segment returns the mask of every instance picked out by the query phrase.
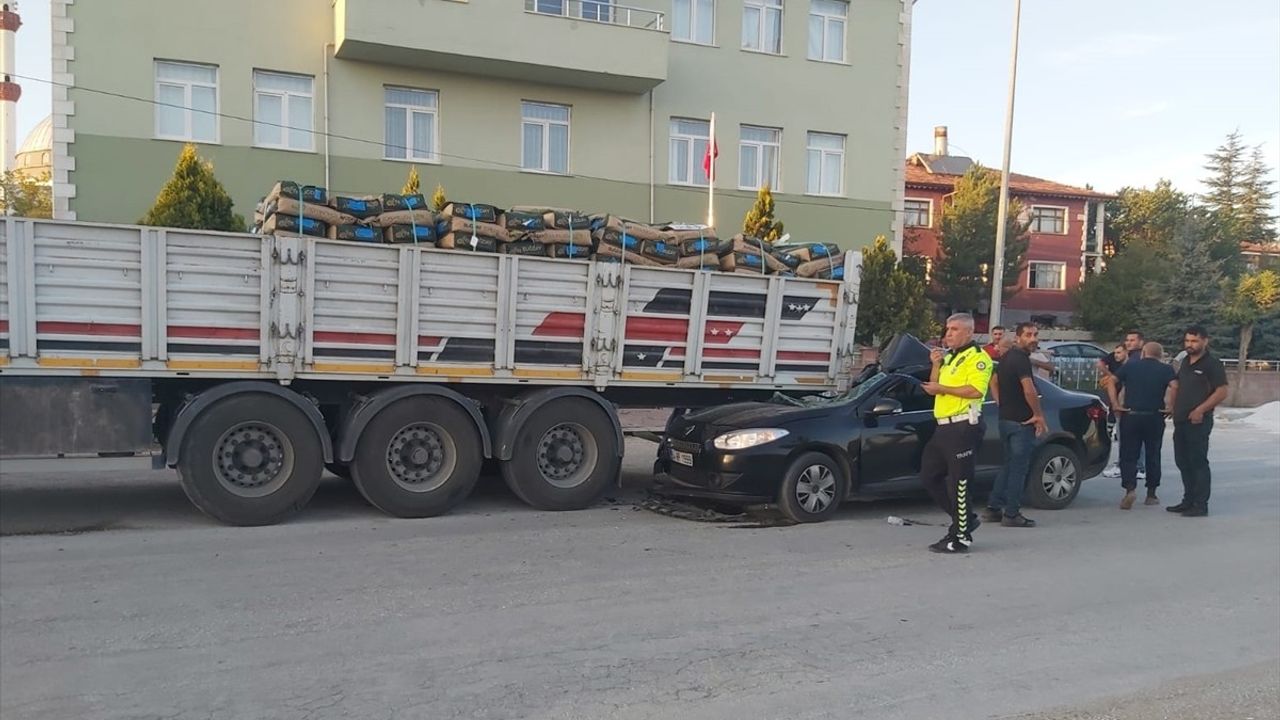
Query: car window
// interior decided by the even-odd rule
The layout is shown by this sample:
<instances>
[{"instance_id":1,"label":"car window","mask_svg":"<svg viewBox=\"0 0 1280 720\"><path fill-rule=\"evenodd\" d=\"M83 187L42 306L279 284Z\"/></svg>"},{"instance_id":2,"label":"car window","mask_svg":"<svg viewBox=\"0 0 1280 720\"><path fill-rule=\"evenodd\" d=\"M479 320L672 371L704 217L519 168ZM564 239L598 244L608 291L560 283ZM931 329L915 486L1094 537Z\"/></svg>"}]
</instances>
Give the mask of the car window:
<instances>
[{"instance_id":1,"label":"car window","mask_svg":"<svg viewBox=\"0 0 1280 720\"><path fill-rule=\"evenodd\" d=\"M1056 358L1073 358L1080 357L1079 347L1075 345L1061 345L1050 348Z\"/></svg>"},{"instance_id":2,"label":"car window","mask_svg":"<svg viewBox=\"0 0 1280 720\"><path fill-rule=\"evenodd\" d=\"M934 398L926 393L918 382L906 379L902 379L885 392L883 396L896 400L902 404L904 412L932 411L934 403Z\"/></svg>"},{"instance_id":3,"label":"car window","mask_svg":"<svg viewBox=\"0 0 1280 720\"><path fill-rule=\"evenodd\" d=\"M1099 348L1088 345L1083 345L1079 347L1082 356L1091 359L1101 359L1106 357L1110 354Z\"/></svg>"}]
</instances>

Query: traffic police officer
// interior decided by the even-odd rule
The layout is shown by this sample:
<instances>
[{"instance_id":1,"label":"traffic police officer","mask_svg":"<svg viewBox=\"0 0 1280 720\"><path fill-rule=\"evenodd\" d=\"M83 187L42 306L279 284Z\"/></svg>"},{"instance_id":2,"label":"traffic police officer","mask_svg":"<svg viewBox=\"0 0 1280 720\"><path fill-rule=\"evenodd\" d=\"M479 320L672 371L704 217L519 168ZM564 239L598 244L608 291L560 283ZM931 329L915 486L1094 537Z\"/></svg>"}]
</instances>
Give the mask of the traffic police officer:
<instances>
[{"instance_id":1,"label":"traffic police officer","mask_svg":"<svg viewBox=\"0 0 1280 720\"><path fill-rule=\"evenodd\" d=\"M931 380L923 385L924 390L935 397L934 414L937 426L931 439L924 448L921 469L922 482L938 505L948 512L952 520L947 536L928 548L933 552L954 554L967 552L973 540L972 534L979 523L977 515L969 508L969 486L975 475L975 456L982 439L981 410L993 370L993 360L973 341L974 321L970 314L951 315L947 320L944 341L948 352L936 347L931 353Z\"/></svg>"}]
</instances>

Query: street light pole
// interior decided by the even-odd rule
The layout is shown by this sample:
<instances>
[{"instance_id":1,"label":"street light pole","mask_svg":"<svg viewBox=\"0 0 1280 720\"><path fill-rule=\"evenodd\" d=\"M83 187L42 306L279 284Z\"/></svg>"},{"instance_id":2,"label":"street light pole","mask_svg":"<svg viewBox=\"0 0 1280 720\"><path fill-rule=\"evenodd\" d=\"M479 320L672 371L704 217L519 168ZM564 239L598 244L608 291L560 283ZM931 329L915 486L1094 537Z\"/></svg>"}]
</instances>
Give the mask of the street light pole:
<instances>
[{"instance_id":1,"label":"street light pole","mask_svg":"<svg viewBox=\"0 0 1280 720\"><path fill-rule=\"evenodd\" d=\"M989 328L1000 325L1005 257L1006 229L1009 198L1009 180L1011 156L1012 133L1015 99L1020 21L1021 0L1014 0L1014 17L1008 93L1004 134L1003 155L992 280L991 304L988 324Z\"/></svg>"}]
</instances>

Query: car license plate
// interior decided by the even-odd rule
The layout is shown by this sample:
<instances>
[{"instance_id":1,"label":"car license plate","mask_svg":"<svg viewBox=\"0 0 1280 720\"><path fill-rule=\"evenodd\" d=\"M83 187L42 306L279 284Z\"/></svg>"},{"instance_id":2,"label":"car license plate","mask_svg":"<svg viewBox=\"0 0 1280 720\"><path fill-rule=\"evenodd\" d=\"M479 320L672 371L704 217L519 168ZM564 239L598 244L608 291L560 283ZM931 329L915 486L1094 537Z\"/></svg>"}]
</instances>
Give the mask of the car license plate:
<instances>
[{"instance_id":1,"label":"car license plate","mask_svg":"<svg viewBox=\"0 0 1280 720\"><path fill-rule=\"evenodd\" d=\"M671 452L673 462L690 467L694 466L694 459L691 453L673 450Z\"/></svg>"}]
</instances>

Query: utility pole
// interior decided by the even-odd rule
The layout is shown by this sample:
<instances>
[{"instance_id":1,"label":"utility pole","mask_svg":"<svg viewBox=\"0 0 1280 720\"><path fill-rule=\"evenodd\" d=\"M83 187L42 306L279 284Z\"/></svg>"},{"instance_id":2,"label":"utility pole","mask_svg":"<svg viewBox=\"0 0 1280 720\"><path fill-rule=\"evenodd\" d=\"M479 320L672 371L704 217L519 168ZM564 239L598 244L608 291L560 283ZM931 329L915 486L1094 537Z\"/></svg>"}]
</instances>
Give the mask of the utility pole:
<instances>
[{"instance_id":1,"label":"utility pole","mask_svg":"<svg viewBox=\"0 0 1280 720\"><path fill-rule=\"evenodd\" d=\"M988 328L993 327L1001 323L1001 312L1005 255L1006 231L1009 197L1009 180L1011 156L1012 130L1014 114L1019 36L1021 0L1014 0L1014 17L1008 93L1004 134L1003 157L995 244L994 265L992 279L991 306L989 312Z\"/></svg>"}]
</instances>

